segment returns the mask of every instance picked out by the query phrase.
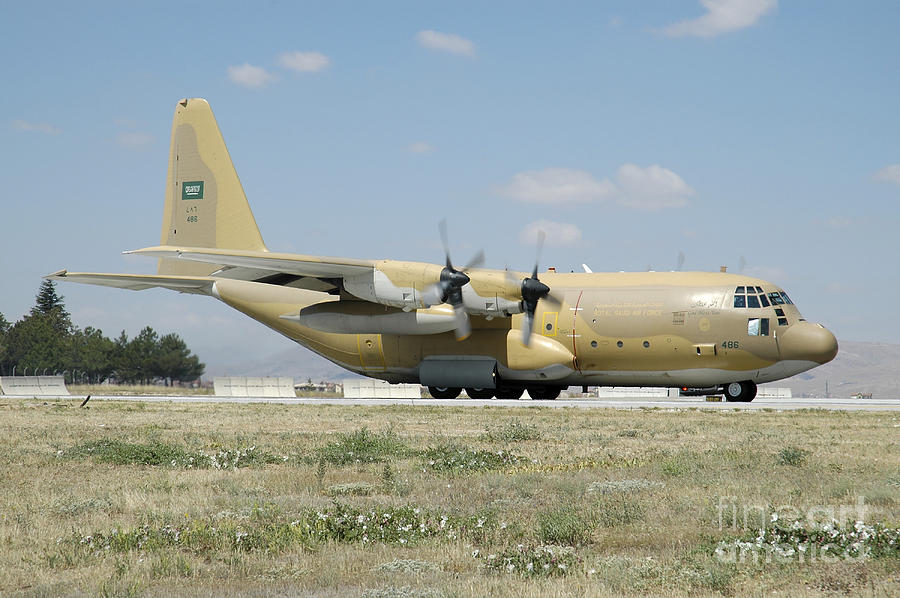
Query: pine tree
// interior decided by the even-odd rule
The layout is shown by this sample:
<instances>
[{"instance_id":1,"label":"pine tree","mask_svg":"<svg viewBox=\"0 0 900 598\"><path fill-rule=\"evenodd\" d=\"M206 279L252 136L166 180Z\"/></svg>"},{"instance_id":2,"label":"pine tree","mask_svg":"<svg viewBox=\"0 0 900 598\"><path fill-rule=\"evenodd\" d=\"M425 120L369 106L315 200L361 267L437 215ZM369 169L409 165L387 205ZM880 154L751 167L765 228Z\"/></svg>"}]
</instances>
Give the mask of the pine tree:
<instances>
[{"instance_id":1,"label":"pine tree","mask_svg":"<svg viewBox=\"0 0 900 598\"><path fill-rule=\"evenodd\" d=\"M11 365L8 360L8 347L7 334L11 326L9 322L5 318L1 312L0 315L0 375L4 375L9 369L11 372Z\"/></svg>"},{"instance_id":2,"label":"pine tree","mask_svg":"<svg viewBox=\"0 0 900 598\"><path fill-rule=\"evenodd\" d=\"M159 338L159 348L156 363L158 376L164 379L167 386L176 381L190 381L195 380L201 376L205 369L205 365L199 362L199 358L190 352L186 344L177 334L171 333Z\"/></svg>"},{"instance_id":3,"label":"pine tree","mask_svg":"<svg viewBox=\"0 0 900 598\"><path fill-rule=\"evenodd\" d=\"M67 335L72 332L72 327L71 316L65 308L63 301L63 297L57 293L54 282L48 280L43 280L36 298L36 302L31 311L31 316L48 318L55 330L60 334Z\"/></svg>"}]
</instances>

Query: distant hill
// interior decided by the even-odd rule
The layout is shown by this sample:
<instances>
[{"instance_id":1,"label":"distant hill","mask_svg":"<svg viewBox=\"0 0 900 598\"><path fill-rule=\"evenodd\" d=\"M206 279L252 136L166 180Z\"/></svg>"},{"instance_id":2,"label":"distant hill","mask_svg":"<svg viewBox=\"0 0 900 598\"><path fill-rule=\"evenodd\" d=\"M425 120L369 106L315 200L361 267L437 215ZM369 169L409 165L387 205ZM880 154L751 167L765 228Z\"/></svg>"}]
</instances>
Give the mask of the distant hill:
<instances>
[{"instance_id":1,"label":"distant hill","mask_svg":"<svg viewBox=\"0 0 900 598\"><path fill-rule=\"evenodd\" d=\"M894 344L840 341L840 350L834 361L792 378L769 384L775 387L790 387L794 396L824 396L828 382L828 395L834 397L848 397L856 392L872 393L874 397L883 398L900 396L900 345ZM259 360L229 365L210 364L207 369L206 377L227 375L238 376L288 376L300 381L310 378L314 381L337 381L347 378L359 378L357 374L351 373L310 351L298 346L271 355Z\"/></svg>"},{"instance_id":2,"label":"distant hill","mask_svg":"<svg viewBox=\"0 0 900 598\"><path fill-rule=\"evenodd\" d=\"M829 397L848 397L856 392L872 393L874 398L892 398L900 396L900 345L893 344L845 341L839 341L839 353L832 362L786 380L773 383L772 386L790 387L794 396L824 396L827 381Z\"/></svg>"},{"instance_id":3,"label":"distant hill","mask_svg":"<svg viewBox=\"0 0 900 598\"><path fill-rule=\"evenodd\" d=\"M231 365L209 364L205 375L206 379L217 376L278 376L291 377L298 381L306 381L309 377L314 381L339 381L346 378L359 378L360 376L342 368L313 352L298 345L278 352L261 359Z\"/></svg>"}]
</instances>

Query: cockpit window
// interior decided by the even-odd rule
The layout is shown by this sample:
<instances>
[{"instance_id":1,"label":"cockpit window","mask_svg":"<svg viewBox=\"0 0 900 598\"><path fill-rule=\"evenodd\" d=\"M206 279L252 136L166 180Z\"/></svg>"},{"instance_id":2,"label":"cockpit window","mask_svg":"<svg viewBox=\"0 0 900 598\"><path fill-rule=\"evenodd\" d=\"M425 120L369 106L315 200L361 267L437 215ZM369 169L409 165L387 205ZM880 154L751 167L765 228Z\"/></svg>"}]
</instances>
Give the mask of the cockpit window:
<instances>
[{"instance_id":1,"label":"cockpit window","mask_svg":"<svg viewBox=\"0 0 900 598\"><path fill-rule=\"evenodd\" d=\"M733 307L738 308L748 308L757 309L761 307L769 307L770 303L761 287L750 285L736 287L734 297ZM770 295L777 295L777 293L770 293Z\"/></svg>"},{"instance_id":2,"label":"cockpit window","mask_svg":"<svg viewBox=\"0 0 900 598\"><path fill-rule=\"evenodd\" d=\"M790 304L792 305L793 303L786 293L783 291L781 291L780 294L786 304Z\"/></svg>"},{"instance_id":3,"label":"cockpit window","mask_svg":"<svg viewBox=\"0 0 900 598\"><path fill-rule=\"evenodd\" d=\"M773 306L774 305L781 305L785 303L784 299L782 297L781 293L777 292L772 292L767 294Z\"/></svg>"}]
</instances>

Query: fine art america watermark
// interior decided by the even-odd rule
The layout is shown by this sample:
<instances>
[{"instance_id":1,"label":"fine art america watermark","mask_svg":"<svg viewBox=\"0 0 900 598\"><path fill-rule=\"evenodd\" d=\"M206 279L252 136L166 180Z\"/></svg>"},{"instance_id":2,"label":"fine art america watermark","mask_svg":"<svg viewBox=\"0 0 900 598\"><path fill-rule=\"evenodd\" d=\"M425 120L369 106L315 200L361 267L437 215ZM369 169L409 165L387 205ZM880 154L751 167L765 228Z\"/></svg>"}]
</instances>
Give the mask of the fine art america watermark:
<instances>
[{"instance_id":1,"label":"fine art america watermark","mask_svg":"<svg viewBox=\"0 0 900 598\"><path fill-rule=\"evenodd\" d=\"M814 562L857 561L869 558L873 546L880 546L886 541L894 545L897 530L864 524L869 509L863 496L857 497L856 503L836 506L816 505L803 508L792 505L777 506L740 504L736 497L719 497L717 509L719 531L743 532L744 539L718 542L715 552L716 558L723 562L737 563L778 562Z\"/></svg>"}]
</instances>

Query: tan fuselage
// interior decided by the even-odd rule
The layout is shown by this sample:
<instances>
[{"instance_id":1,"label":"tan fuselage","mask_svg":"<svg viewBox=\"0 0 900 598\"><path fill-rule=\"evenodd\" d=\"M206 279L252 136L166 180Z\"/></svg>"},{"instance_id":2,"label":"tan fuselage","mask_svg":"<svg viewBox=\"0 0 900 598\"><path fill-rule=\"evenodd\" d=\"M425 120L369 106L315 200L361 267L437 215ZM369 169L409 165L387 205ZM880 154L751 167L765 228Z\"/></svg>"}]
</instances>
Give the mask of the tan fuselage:
<instances>
[{"instance_id":1,"label":"tan fuselage","mask_svg":"<svg viewBox=\"0 0 900 598\"><path fill-rule=\"evenodd\" d=\"M385 334L374 331L355 334L341 334L308 328L287 317L307 306L338 301L338 296L300 289L234 280L218 279L212 293L222 301L351 371L392 382L418 382L418 365L429 356L471 356L497 359L498 374L503 380L535 384L576 385L707 386L742 380L765 382L797 374L831 359L828 338L818 339L812 327L822 328L804 321L794 304L779 305L788 324L779 325L774 306L755 308L735 308L732 303L735 287L750 285L774 292L776 285L750 277L720 273L634 273L558 274L547 272L540 277L562 301L559 306L540 302L535 319L535 335L529 348L520 343L521 314L498 318L472 317L473 335L461 342L450 332L439 334ZM771 326L767 335L748 334L748 321L768 318ZM400 309L360 302L364 310L398 314Z\"/></svg>"}]
</instances>

